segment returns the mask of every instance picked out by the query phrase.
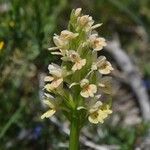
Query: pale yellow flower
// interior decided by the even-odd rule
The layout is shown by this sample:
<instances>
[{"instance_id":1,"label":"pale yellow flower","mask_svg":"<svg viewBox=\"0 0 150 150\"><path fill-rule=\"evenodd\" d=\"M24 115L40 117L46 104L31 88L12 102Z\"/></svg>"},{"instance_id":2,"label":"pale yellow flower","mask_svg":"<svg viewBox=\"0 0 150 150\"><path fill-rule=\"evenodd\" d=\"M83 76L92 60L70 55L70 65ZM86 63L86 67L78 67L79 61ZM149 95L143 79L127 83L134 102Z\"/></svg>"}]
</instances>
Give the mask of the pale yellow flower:
<instances>
[{"instance_id":1,"label":"pale yellow flower","mask_svg":"<svg viewBox=\"0 0 150 150\"><path fill-rule=\"evenodd\" d=\"M105 45L106 47L106 42L104 38L98 37L98 35L96 34L92 34L91 36L90 34L89 41L89 42L92 48L96 51L102 50Z\"/></svg>"},{"instance_id":2,"label":"pale yellow flower","mask_svg":"<svg viewBox=\"0 0 150 150\"><path fill-rule=\"evenodd\" d=\"M89 97L94 97L94 95L97 91L97 86L94 84L89 84L89 81L87 79L83 79L80 84L80 85L82 89L80 93L82 97L88 98Z\"/></svg>"},{"instance_id":3,"label":"pale yellow flower","mask_svg":"<svg viewBox=\"0 0 150 150\"><path fill-rule=\"evenodd\" d=\"M99 84L98 84L100 88L103 92L107 94L111 94L112 92L112 78L110 77L104 77L102 78L101 79Z\"/></svg>"},{"instance_id":4,"label":"pale yellow flower","mask_svg":"<svg viewBox=\"0 0 150 150\"><path fill-rule=\"evenodd\" d=\"M99 123L103 123L104 121L108 116L108 115L112 113L112 110L110 110L109 105L108 106L107 104L105 109L102 109L102 103L99 101L95 103L96 104L92 106L89 111L89 115L88 119L91 123L95 124Z\"/></svg>"},{"instance_id":5,"label":"pale yellow flower","mask_svg":"<svg viewBox=\"0 0 150 150\"><path fill-rule=\"evenodd\" d=\"M54 105L51 101L47 100L42 101L47 105L49 106L47 107L51 108L41 116L41 119L48 118L54 115L56 111L56 109Z\"/></svg>"},{"instance_id":6,"label":"pale yellow flower","mask_svg":"<svg viewBox=\"0 0 150 150\"><path fill-rule=\"evenodd\" d=\"M102 74L109 74L113 69L113 68L110 62L108 61L107 60L105 56L100 56L97 61L96 63L93 63L92 68L92 70L97 70Z\"/></svg>"},{"instance_id":7,"label":"pale yellow flower","mask_svg":"<svg viewBox=\"0 0 150 150\"><path fill-rule=\"evenodd\" d=\"M2 40L0 43L0 51L4 46L4 42Z\"/></svg>"},{"instance_id":8,"label":"pale yellow flower","mask_svg":"<svg viewBox=\"0 0 150 150\"><path fill-rule=\"evenodd\" d=\"M72 71L76 72L74 71L79 70L86 64L86 59L82 59L76 62L75 63L72 68Z\"/></svg>"},{"instance_id":9,"label":"pale yellow flower","mask_svg":"<svg viewBox=\"0 0 150 150\"><path fill-rule=\"evenodd\" d=\"M63 39L58 35L54 35L53 40L58 49L60 48L61 49L65 49L67 44L68 44L68 40Z\"/></svg>"},{"instance_id":10,"label":"pale yellow flower","mask_svg":"<svg viewBox=\"0 0 150 150\"><path fill-rule=\"evenodd\" d=\"M70 31L66 30L64 30L59 34L61 35L55 35L57 34L54 35L53 40L56 46L56 47L47 48L50 50L58 50L61 52L59 53L52 53L55 54L63 55L64 56L66 54L70 40L74 39L75 38L79 35L78 33L74 33Z\"/></svg>"},{"instance_id":11,"label":"pale yellow flower","mask_svg":"<svg viewBox=\"0 0 150 150\"><path fill-rule=\"evenodd\" d=\"M100 123L99 122L99 115L98 111L102 105L102 102L101 101L97 101L89 110L89 114L88 118L89 122L93 123L94 124Z\"/></svg>"},{"instance_id":12,"label":"pale yellow flower","mask_svg":"<svg viewBox=\"0 0 150 150\"><path fill-rule=\"evenodd\" d=\"M48 67L49 72L51 75L50 76L46 76L44 79L45 82L51 82L47 84L43 87L48 91L51 91L59 86L63 81L63 74L62 70L58 65L54 64L50 64Z\"/></svg>"},{"instance_id":13,"label":"pale yellow flower","mask_svg":"<svg viewBox=\"0 0 150 150\"><path fill-rule=\"evenodd\" d=\"M78 35L78 33L74 33L67 30L63 30L63 32L62 30L60 35L54 35L53 40L56 46L61 49L65 49L70 40L71 40L77 37Z\"/></svg>"},{"instance_id":14,"label":"pale yellow flower","mask_svg":"<svg viewBox=\"0 0 150 150\"><path fill-rule=\"evenodd\" d=\"M78 17L77 23L78 21L79 26L84 27L82 28L86 30L84 31L88 31L87 32L91 30L91 28L94 23L94 22L91 16L87 15L82 15L84 16Z\"/></svg>"},{"instance_id":15,"label":"pale yellow flower","mask_svg":"<svg viewBox=\"0 0 150 150\"><path fill-rule=\"evenodd\" d=\"M71 40L75 38L79 35L78 33L74 33L70 31L66 30L63 30L60 35L60 38L63 40Z\"/></svg>"},{"instance_id":16,"label":"pale yellow flower","mask_svg":"<svg viewBox=\"0 0 150 150\"><path fill-rule=\"evenodd\" d=\"M107 118L108 114L106 113L104 113L106 112L100 109L98 111L99 116L98 117L98 122L100 123L104 123L104 119Z\"/></svg>"},{"instance_id":17,"label":"pale yellow flower","mask_svg":"<svg viewBox=\"0 0 150 150\"><path fill-rule=\"evenodd\" d=\"M91 113L88 118L89 122L93 123L94 124L98 124L99 122L99 115L98 111L94 111L96 112Z\"/></svg>"},{"instance_id":18,"label":"pale yellow flower","mask_svg":"<svg viewBox=\"0 0 150 150\"><path fill-rule=\"evenodd\" d=\"M56 64L53 63L49 65L48 68L50 74L57 77L62 77L63 76L63 72L61 68L61 67Z\"/></svg>"},{"instance_id":19,"label":"pale yellow flower","mask_svg":"<svg viewBox=\"0 0 150 150\"><path fill-rule=\"evenodd\" d=\"M74 63L74 65L72 67L72 71L80 70L84 65L85 67L86 61L86 59L81 59L79 55L76 51L70 50L69 50L67 55L68 59Z\"/></svg>"}]
</instances>

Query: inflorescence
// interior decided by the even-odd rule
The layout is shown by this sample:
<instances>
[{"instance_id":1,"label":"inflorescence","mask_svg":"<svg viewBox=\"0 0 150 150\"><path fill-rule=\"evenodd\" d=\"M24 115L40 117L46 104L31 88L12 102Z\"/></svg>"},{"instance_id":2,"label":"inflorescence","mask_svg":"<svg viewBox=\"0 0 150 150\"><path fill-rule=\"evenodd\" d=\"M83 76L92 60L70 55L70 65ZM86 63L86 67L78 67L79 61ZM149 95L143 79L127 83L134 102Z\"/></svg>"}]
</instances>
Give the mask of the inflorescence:
<instances>
[{"instance_id":1,"label":"inflorescence","mask_svg":"<svg viewBox=\"0 0 150 150\"><path fill-rule=\"evenodd\" d=\"M101 26L103 24L98 24L94 25L94 21L91 16L81 14L81 8L76 8L78 9L72 11L69 23L67 30L63 30L59 35L54 34L53 41L56 46L49 48L51 54L60 56L62 61L60 66L56 64L52 63L48 65L49 74L44 80L46 83L44 87L45 93L45 98L44 103L49 106L49 110L40 117L43 118L48 118L55 114L57 111L61 110L69 120L69 116L72 111L75 110L79 111L79 117L84 120L88 119L92 123L96 124L99 123L103 123L105 118L113 112L110 108L110 105L104 102L100 101L101 97L105 97L103 95L111 95L112 91L111 78L109 75L113 69L111 63L107 60L105 56L98 56L98 52L102 50L105 45L106 47L106 43L105 38L99 37L95 29Z\"/></svg>"}]
</instances>

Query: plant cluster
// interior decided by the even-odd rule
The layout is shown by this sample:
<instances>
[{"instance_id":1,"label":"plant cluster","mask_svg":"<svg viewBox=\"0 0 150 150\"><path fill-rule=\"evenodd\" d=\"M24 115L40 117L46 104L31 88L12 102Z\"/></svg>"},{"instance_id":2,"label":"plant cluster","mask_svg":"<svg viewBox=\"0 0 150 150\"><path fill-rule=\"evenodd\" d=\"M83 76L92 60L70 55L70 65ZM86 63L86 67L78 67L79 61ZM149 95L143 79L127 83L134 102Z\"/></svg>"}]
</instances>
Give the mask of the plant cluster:
<instances>
[{"instance_id":1,"label":"plant cluster","mask_svg":"<svg viewBox=\"0 0 150 150\"><path fill-rule=\"evenodd\" d=\"M82 125L87 117L90 122L95 124L99 123L103 123L105 118L112 113L112 111L109 104L103 103L99 100L102 96L106 95L110 95L112 90L111 87L111 77L107 75L110 74L113 69L111 63L107 60L105 56L101 56L97 57L97 53L102 50L105 45L106 47L106 43L105 38L99 37L95 29L101 26L101 24L94 25L94 21L91 16L81 14L81 8L72 11L68 27L69 29L61 31L60 35L54 34L53 40L56 46L49 49L53 55L60 55L62 62L60 66L56 64L52 63L48 65L49 75L43 80L47 83L44 87L45 93L45 98L44 103L49 106L49 110L40 117L43 118L48 118L55 114L58 110L62 110L67 118L71 120L73 114L75 111L75 117L77 117L80 125Z\"/></svg>"}]
</instances>

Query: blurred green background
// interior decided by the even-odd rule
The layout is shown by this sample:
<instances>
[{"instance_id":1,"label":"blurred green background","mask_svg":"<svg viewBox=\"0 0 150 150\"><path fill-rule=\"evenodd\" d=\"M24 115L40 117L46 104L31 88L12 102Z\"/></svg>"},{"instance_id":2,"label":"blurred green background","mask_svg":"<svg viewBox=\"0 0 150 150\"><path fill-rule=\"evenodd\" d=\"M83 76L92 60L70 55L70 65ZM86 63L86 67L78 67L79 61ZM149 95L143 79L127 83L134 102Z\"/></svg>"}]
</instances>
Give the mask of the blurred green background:
<instances>
[{"instance_id":1,"label":"blurred green background","mask_svg":"<svg viewBox=\"0 0 150 150\"><path fill-rule=\"evenodd\" d=\"M50 62L57 62L58 58L51 55L47 50L47 48L53 46L52 37L54 33L59 33L61 30L66 29L71 9L80 7L83 9L83 13L92 15L96 23L103 22L103 26L99 30L100 35L105 37L107 40L111 40L114 35L118 35L123 48L133 60L139 68L141 74L143 78L143 82L146 87L148 92L150 91L150 10L150 0L42 0L0 0L0 40L1 44L0 49L0 150L5 150L9 149L16 150L38 150L68 149L62 143L68 143L68 136L58 130L59 128L50 121L46 120L42 121L40 117L44 110L39 99L39 87L40 81L39 77L41 73L47 73L47 67ZM141 122L131 126L121 124L120 122L113 126L109 125L109 121L99 127L102 134L97 134L97 127L89 125L88 128L89 132L93 135L93 141L99 144L118 145L123 150L133 150L140 142L147 132L148 125L141 121ZM83 146L83 150L88 148Z\"/></svg>"}]
</instances>

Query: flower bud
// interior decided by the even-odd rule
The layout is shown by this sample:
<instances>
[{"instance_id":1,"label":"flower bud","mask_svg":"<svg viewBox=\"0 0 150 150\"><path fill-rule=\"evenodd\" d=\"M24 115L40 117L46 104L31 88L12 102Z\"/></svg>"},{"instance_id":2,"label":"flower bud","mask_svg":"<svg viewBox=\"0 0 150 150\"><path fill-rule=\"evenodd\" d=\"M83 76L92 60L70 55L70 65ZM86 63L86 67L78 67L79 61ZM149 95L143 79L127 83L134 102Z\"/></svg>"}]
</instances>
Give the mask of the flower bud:
<instances>
[{"instance_id":1,"label":"flower bud","mask_svg":"<svg viewBox=\"0 0 150 150\"><path fill-rule=\"evenodd\" d=\"M74 13L76 17L80 16L82 9L81 8L77 8L75 11L75 13Z\"/></svg>"}]
</instances>

